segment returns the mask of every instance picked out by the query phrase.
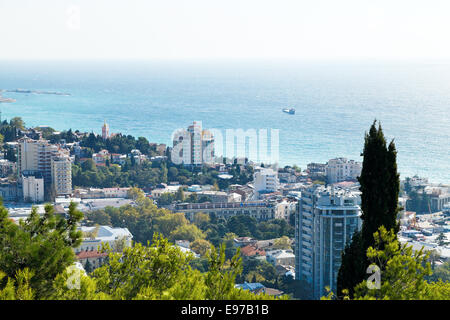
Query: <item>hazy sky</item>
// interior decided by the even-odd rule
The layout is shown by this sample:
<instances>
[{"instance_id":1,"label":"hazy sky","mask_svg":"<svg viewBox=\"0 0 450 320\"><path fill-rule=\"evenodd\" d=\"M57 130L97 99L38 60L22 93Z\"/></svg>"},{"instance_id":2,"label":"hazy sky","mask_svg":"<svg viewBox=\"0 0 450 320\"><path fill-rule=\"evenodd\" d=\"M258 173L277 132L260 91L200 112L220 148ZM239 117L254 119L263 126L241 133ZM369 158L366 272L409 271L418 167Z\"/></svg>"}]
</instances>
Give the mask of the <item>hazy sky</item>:
<instances>
[{"instance_id":1,"label":"hazy sky","mask_svg":"<svg viewBox=\"0 0 450 320\"><path fill-rule=\"evenodd\" d=\"M267 0L112 0L0 0L0 59L100 59L207 58L283 58L306 59L402 58L450 58L450 1L446 0Z\"/></svg>"}]
</instances>

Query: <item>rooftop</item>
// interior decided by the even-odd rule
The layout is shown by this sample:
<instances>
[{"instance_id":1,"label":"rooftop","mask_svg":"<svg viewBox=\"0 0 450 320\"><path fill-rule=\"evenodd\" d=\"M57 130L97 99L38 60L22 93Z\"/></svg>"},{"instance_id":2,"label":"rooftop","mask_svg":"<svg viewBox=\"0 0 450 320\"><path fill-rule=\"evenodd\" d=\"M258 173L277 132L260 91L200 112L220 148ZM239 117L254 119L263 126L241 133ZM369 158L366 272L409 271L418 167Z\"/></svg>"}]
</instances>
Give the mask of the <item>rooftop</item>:
<instances>
[{"instance_id":1,"label":"rooftop","mask_svg":"<svg viewBox=\"0 0 450 320\"><path fill-rule=\"evenodd\" d=\"M128 238L132 238L132 234L130 232L127 228L114 228L107 226L99 226L98 232L96 237L95 240L104 242L117 240L123 237ZM96 227L86 227L85 226L78 228L83 232L89 232L93 231Z\"/></svg>"}]
</instances>

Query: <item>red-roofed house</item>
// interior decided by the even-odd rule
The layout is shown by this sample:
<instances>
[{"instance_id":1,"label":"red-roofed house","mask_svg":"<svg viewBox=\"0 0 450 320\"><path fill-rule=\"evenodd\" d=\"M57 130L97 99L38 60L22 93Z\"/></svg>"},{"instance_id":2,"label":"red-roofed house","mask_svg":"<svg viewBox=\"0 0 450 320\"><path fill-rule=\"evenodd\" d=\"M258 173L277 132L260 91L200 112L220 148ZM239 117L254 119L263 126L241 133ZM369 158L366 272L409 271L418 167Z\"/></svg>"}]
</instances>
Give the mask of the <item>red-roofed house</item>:
<instances>
[{"instance_id":1,"label":"red-roofed house","mask_svg":"<svg viewBox=\"0 0 450 320\"><path fill-rule=\"evenodd\" d=\"M260 256L264 256L266 255L265 250L257 248L255 245L248 245L244 247L242 247L240 251L243 256L247 257Z\"/></svg>"},{"instance_id":2,"label":"red-roofed house","mask_svg":"<svg viewBox=\"0 0 450 320\"><path fill-rule=\"evenodd\" d=\"M76 252L76 256L79 261L83 266L86 269L86 265L89 261L90 268L91 270L85 270L88 272L93 270L99 267L104 263L105 259L108 255L107 253L103 253L96 250L91 250L93 251L87 250L89 251L81 251L77 253Z\"/></svg>"}]
</instances>

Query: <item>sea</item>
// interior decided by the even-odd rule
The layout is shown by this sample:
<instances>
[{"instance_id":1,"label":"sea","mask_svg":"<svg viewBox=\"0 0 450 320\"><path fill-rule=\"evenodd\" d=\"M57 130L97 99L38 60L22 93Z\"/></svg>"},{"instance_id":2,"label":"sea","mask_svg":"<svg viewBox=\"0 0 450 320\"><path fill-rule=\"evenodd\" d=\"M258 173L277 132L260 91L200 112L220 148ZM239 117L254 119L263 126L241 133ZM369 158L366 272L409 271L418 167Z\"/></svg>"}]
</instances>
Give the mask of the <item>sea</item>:
<instances>
[{"instance_id":1,"label":"sea","mask_svg":"<svg viewBox=\"0 0 450 320\"><path fill-rule=\"evenodd\" d=\"M398 152L398 167L402 178L415 175L426 177L432 182L450 184L450 62L441 61L307 61L201 60L181 61L0 61L0 90L24 89L33 91L68 93L68 95L8 92L0 92L4 98L14 98L15 103L0 103L2 121L20 115L28 126L48 125L59 131L70 129L100 133L105 119L113 132L146 137L149 141L171 145L172 133L179 128L185 128L194 121L201 121L204 128L256 130L279 130L279 165L297 165L304 169L309 162L325 162L332 158L341 157L361 161L365 134L375 119L379 121L388 140L394 139ZM292 115L282 112L282 108L295 108L296 113Z\"/></svg>"}]
</instances>

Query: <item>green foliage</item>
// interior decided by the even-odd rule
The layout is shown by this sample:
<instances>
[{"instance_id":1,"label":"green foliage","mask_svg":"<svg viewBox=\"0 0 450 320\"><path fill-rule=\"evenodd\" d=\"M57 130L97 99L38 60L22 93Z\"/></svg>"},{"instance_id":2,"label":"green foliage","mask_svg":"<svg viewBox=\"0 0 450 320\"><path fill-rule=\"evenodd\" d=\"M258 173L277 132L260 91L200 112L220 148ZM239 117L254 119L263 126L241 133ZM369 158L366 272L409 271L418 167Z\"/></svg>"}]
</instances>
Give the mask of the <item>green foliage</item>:
<instances>
[{"instance_id":1,"label":"green foliage","mask_svg":"<svg viewBox=\"0 0 450 320\"><path fill-rule=\"evenodd\" d=\"M166 214L155 218L154 221L155 225L156 225L155 229L165 237L169 237L177 228L187 225L189 223L187 219L185 217L183 213L174 213L172 214Z\"/></svg>"},{"instance_id":2,"label":"green foliage","mask_svg":"<svg viewBox=\"0 0 450 320\"><path fill-rule=\"evenodd\" d=\"M14 127L18 129L24 130L25 128L25 123L22 119L21 117L13 117L10 121L10 126Z\"/></svg>"},{"instance_id":3,"label":"green foliage","mask_svg":"<svg viewBox=\"0 0 450 320\"><path fill-rule=\"evenodd\" d=\"M416 251L406 244L401 244L397 239L396 234L392 231L388 231L382 226L374 235L375 245L367 250L367 256L371 264L375 264L382 270L381 277L381 289L368 289L365 280L355 288L355 299L362 299L416 300L423 300L450 299L450 284L441 282L442 281L428 283L426 278L432 274L430 263L427 261L429 253L425 253L423 249Z\"/></svg>"},{"instance_id":4,"label":"green foliage","mask_svg":"<svg viewBox=\"0 0 450 320\"><path fill-rule=\"evenodd\" d=\"M345 289L342 293L342 299L347 300L352 298L356 300L446 300L450 299L450 283L442 281L441 277L437 276L433 282L426 279L433 279L431 266L429 260L429 252L425 253L424 249L414 251L412 247L407 244L401 244L398 240L394 230L387 231L385 227L381 226L378 231L374 233L374 246L367 248L367 257L371 265L377 266L381 271L381 282L379 288L369 288L367 284L367 280L364 280L355 287L353 296L350 296L349 290ZM335 298L333 293L329 292L328 296L321 298L325 300L331 300Z\"/></svg>"},{"instance_id":5,"label":"green foliage","mask_svg":"<svg viewBox=\"0 0 450 320\"><path fill-rule=\"evenodd\" d=\"M212 300L223 300L227 299L234 289L234 283L237 275L242 272L242 260L239 256L239 251L231 260L228 264L225 264L225 246L221 245L219 249L214 248L208 253L209 265L209 271L206 276L205 283L207 287L206 298Z\"/></svg>"},{"instance_id":6,"label":"green foliage","mask_svg":"<svg viewBox=\"0 0 450 320\"><path fill-rule=\"evenodd\" d=\"M400 187L400 183L396 160L397 152L393 140L388 146L380 124L376 128L376 122L375 120L369 131L365 136L365 142L363 154L363 165L361 175L358 179L360 183L361 197L361 207L363 224L360 232L353 237L354 243L348 245L343 254L341 266L338 275L337 288L339 296L343 289L348 289L350 296L353 296L354 287L364 279L366 269L370 264L365 255L366 250L370 247L374 245L374 234L380 226L384 226L388 230L393 230L394 234L397 234L399 227L397 220L397 216L400 210L398 206L398 199Z\"/></svg>"},{"instance_id":7,"label":"green foliage","mask_svg":"<svg viewBox=\"0 0 450 320\"><path fill-rule=\"evenodd\" d=\"M42 133L42 137L45 139L49 139L53 134L55 131L56 130L50 127L36 127L35 130L40 131Z\"/></svg>"},{"instance_id":8,"label":"green foliage","mask_svg":"<svg viewBox=\"0 0 450 320\"><path fill-rule=\"evenodd\" d=\"M201 256L205 256L210 250L212 246L210 242L206 240L202 239L195 239L190 245L190 249Z\"/></svg>"},{"instance_id":9,"label":"green foliage","mask_svg":"<svg viewBox=\"0 0 450 320\"><path fill-rule=\"evenodd\" d=\"M33 290L30 286L30 280L33 274L28 268L24 268L26 269L16 271L15 279L8 277L5 287L2 289L0 289L0 300L33 300L34 296ZM6 274L0 271L0 283L6 276Z\"/></svg>"},{"instance_id":10,"label":"green foliage","mask_svg":"<svg viewBox=\"0 0 450 320\"><path fill-rule=\"evenodd\" d=\"M19 138L18 131L19 129L23 129L24 125L23 120L17 117L12 119L9 123L5 119L0 125L0 133L4 138L3 142L10 142L15 141ZM21 120L16 120L19 119Z\"/></svg>"},{"instance_id":11,"label":"green foliage","mask_svg":"<svg viewBox=\"0 0 450 320\"><path fill-rule=\"evenodd\" d=\"M55 216L52 205L45 206L45 213L41 218L34 207L29 217L18 225L9 219L7 210L2 206L0 210L0 248L0 270L4 272L8 278L13 279L19 271L28 268L30 273L29 284L38 299L49 297L53 290L52 283L56 276L76 260L72 248L79 246L81 242L81 232L77 231L77 225L83 216L81 212L77 210L75 204L71 202L67 219Z\"/></svg>"},{"instance_id":12,"label":"green foliage","mask_svg":"<svg viewBox=\"0 0 450 320\"><path fill-rule=\"evenodd\" d=\"M289 237L285 236L283 236L283 237L275 239L273 246L274 249L279 249L288 250L292 249L290 244L290 240Z\"/></svg>"},{"instance_id":13,"label":"green foliage","mask_svg":"<svg viewBox=\"0 0 450 320\"><path fill-rule=\"evenodd\" d=\"M435 281L436 282L440 280L442 280L444 282L450 282L450 261L448 261L437 267L433 270L433 274L429 277L427 278L431 281Z\"/></svg>"},{"instance_id":14,"label":"green foliage","mask_svg":"<svg viewBox=\"0 0 450 320\"><path fill-rule=\"evenodd\" d=\"M236 281L240 283L247 282L258 282L268 287L277 288L277 284L278 278L275 267L268 262L264 260L260 260L252 257L253 258L245 258L243 261L243 269L242 273L238 276Z\"/></svg>"},{"instance_id":15,"label":"green foliage","mask_svg":"<svg viewBox=\"0 0 450 320\"><path fill-rule=\"evenodd\" d=\"M93 274L93 278L97 281L98 289L108 294L114 299L131 299L135 298L143 288L151 287L157 298L162 298L163 292L174 285L182 274L184 270L189 268L189 262L192 258L192 256L185 255L181 250L173 246L165 239L155 234L152 243L148 246L144 246L138 243L133 248L127 248L121 253L117 253L109 252L109 264L96 269Z\"/></svg>"},{"instance_id":16,"label":"green foliage","mask_svg":"<svg viewBox=\"0 0 450 320\"><path fill-rule=\"evenodd\" d=\"M0 243L3 249L0 254L0 300L9 299L93 300L118 299L274 299L262 294L257 295L235 288L234 280L241 271L241 260L238 253L229 261L225 260L224 246L217 250L213 247L206 253L207 259L204 273L194 269L190 265L194 258L192 254L186 254L163 237L154 234L151 244L144 245L137 243L131 247L122 246L120 251L105 245L102 249L109 254L106 263L88 275L73 266L74 254L72 249L80 244L81 234L76 231L76 225L82 217L74 205L70 204L68 221L53 216L52 206L46 206L46 212L43 217L39 217L34 209L29 219L17 225L9 219L6 208L0 207ZM139 208L133 208L133 213L139 214L141 210L155 210L143 198Z\"/></svg>"},{"instance_id":17,"label":"green foliage","mask_svg":"<svg viewBox=\"0 0 450 320\"><path fill-rule=\"evenodd\" d=\"M185 224L187 225L182 225L178 227L173 231L170 233L170 237L168 238L172 241L179 240L187 240L191 242L192 242L199 239L204 239L205 235L196 225L192 224Z\"/></svg>"}]
</instances>

